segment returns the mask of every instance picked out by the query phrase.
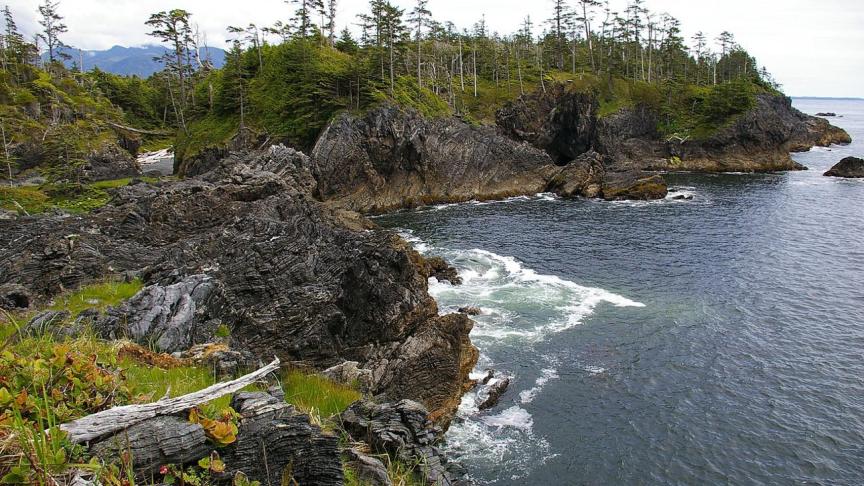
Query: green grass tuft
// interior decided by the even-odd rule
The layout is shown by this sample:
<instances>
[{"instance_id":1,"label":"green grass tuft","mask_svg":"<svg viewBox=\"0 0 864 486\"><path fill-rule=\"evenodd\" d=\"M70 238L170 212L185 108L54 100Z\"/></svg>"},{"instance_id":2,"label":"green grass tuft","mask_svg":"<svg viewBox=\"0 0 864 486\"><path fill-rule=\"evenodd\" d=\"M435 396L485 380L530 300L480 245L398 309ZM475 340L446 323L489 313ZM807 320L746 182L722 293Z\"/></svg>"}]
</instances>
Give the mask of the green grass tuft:
<instances>
[{"instance_id":1,"label":"green grass tuft","mask_svg":"<svg viewBox=\"0 0 864 486\"><path fill-rule=\"evenodd\" d=\"M292 404L302 411L325 418L338 414L345 410L349 405L362 397L361 393L354 388L336 383L323 376L305 373L298 370L285 371L282 377L282 385L287 402Z\"/></svg>"},{"instance_id":2,"label":"green grass tuft","mask_svg":"<svg viewBox=\"0 0 864 486\"><path fill-rule=\"evenodd\" d=\"M64 310L70 312L71 316L76 316L85 310L93 308L103 311L108 307L117 305L133 296L143 288L143 283L137 279L130 282L122 282L112 281L84 286L78 290L62 296L56 299L50 310Z\"/></svg>"}]
</instances>

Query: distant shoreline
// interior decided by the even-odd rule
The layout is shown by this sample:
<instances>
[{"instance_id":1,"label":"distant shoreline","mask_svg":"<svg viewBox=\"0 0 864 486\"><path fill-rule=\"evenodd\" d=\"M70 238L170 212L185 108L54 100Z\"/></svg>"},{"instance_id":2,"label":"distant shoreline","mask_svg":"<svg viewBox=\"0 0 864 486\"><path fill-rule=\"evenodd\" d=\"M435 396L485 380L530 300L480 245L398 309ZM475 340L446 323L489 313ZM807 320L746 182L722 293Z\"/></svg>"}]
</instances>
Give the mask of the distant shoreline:
<instances>
[{"instance_id":1,"label":"distant shoreline","mask_svg":"<svg viewBox=\"0 0 864 486\"><path fill-rule=\"evenodd\" d=\"M823 100L851 101L864 101L864 98L858 97L828 97L806 96L790 96L790 98L795 99Z\"/></svg>"}]
</instances>

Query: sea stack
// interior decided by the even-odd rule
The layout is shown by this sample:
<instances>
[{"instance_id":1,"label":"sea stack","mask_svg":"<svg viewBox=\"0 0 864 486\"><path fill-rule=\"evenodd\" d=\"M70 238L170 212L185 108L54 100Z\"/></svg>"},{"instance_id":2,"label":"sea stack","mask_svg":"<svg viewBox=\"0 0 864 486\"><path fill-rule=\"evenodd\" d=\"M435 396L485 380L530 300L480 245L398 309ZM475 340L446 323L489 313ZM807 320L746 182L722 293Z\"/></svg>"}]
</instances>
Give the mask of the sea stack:
<instances>
[{"instance_id":1,"label":"sea stack","mask_svg":"<svg viewBox=\"0 0 864 486\"><path fill-rule=\"evenodd\" d=\"M846 157L824 174L823 176L849 178L864 178L864 159L853 157Z\"/></svg>"}]
</instances>

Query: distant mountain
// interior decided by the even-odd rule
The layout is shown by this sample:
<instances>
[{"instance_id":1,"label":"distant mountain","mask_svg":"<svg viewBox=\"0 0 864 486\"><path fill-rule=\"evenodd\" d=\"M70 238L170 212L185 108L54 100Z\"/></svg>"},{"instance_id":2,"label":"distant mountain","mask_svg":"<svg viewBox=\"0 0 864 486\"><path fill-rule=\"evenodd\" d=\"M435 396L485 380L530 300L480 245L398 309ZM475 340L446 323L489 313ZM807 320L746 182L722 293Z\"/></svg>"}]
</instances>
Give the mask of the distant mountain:
<instances>
[{"instance_id":1,"label":"distant mountain","mask_svg":"<svg viewBox=\"0 0 864 486\"><path fill-rule=\"evenodd\" d=\"M147 77L163 69L163 65L153 59L162 55L168 51L165 47L154 45L139 47L131 47L115 46L107 50L97 51L82 51L72 48L63 49L72 58L66 64L71 67L74 62L80 64L83 60L83 68L88 71L97 67L101 70L120 75L137 75L141 77ZM209 57L215 67L223 67L225 59L225 51L218 48L211 47L201 50L202 57Z\"/></svg>"}]
</instances>

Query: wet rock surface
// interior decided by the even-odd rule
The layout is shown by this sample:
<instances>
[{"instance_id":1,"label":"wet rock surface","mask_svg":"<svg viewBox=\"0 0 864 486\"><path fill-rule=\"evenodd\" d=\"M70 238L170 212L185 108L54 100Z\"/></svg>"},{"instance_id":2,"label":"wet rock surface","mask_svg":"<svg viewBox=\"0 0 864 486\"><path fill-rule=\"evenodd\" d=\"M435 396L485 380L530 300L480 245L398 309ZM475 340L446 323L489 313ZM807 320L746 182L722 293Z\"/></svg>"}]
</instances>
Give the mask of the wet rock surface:
<instances>
[{"instance_id":1,"label":"wet rock surface","mask_svg":"<svg viewBox=\"0 0 864 486\"><path fill-rule=\"evenodd\" d=\"M856 157L847 157L842 160L823 175L831 177L854 178L864 178L864 160Z\"/></svg>"},{"instance_id":2,"label":"wet rock surface","mask_svg":"<svg viewBox=\"0 0 864 486\"><path fill-rule=\"evenodd\" d=\"M424 464L422 470L427 484L446 485L468 484L461 479L461 473L456 466L449 463L435 444L443 431L432 423L425 408L418 403L406 400L395 403L378 403L368 400L361 400L349 407L340 417L343 428L353 439L365 442L377 453L387 454L409 464L418 463Z\"/></svg>"},{"instance_id":3,"label":"wet rock surface","mask_svg":"<svg viewBox=\"0 0 864 486\"><path fill-rule=\"evenodd\" d=\"M498 378L491 378L482 384L486 387L478 394L478 398L480 398L478 405L478 410L486 410L492 408L497 405L503 395L509 387L510 383L510 377L504 377Z\"/></svg>"}]
</instances>

